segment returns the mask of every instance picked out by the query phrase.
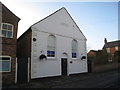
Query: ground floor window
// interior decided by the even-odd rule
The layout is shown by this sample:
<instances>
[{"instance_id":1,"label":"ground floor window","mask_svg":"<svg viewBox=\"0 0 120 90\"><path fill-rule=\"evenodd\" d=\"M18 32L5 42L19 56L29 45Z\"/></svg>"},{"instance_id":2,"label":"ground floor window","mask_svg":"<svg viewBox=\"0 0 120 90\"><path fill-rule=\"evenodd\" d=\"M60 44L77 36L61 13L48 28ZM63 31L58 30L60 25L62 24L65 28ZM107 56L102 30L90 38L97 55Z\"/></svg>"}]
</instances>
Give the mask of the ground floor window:
<instances>
[{"instance_id":1,"label":"ground floor window","mask_svg":"<svg viewBox=\"0 0 120 90\"><path fill-rule=\"evenodd\" d=\"M10 72L11 70L11 57L9 56L0 56L0 72Z\"/></svg>"}]
</instances>

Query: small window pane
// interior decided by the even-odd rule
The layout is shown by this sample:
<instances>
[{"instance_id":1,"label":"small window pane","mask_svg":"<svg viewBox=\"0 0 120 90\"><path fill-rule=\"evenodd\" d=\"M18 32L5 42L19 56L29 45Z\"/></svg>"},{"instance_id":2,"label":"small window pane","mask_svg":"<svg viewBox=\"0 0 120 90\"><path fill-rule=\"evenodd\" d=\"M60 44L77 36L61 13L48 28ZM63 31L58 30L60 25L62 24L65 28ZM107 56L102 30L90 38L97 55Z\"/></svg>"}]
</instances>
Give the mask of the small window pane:
<instances>
[{"instance_id":1,"label":"small window pane","mask_svg":"<svg viewBox=\"0 0 120 90\"><path fill-rule=\"evenodd\" d=\"M5 37L6 37L6 33L8 32L3 30L2 32L2 36Z\"/></svg>"},{"instance_id":2,"label":"small window pane","mask_svg":"<svg viewBox=\"0 0 120 90\"><path fill-rule=\"evenodd\" d=\"M8 25L8 30L12 30L12 25Z\"/></svg>"},{"instance_id":3,"label":"small window pane","mask_svg":"<svg viewBox=\"0 0 120 90\"><path fill-rule=\"evenodd\" d=\"M48 56L50 53L50 51L47 51Z\"/></svg>"},{"instance_id":4,"label":"small window pane","mask_svg":"<svg viewBox=\"0 0 120 90\"><path fill-rule=\"evenodd\" d=\"M2 29L7 29L7 25L5 24L3 24Z\"/></svg>"},{"instance_id":5,"label":"small window pane","mask_svg":"<svg viewBox=\"0 0 120 90\"><path fill-rule=\"evenodd\" d=\"M55 52L53 51L51 51L51 54L55 54Z\"/></svg>"},{"instance_id":6,"label":"small window pane","mask_svg":"<svg viewBox=\"0 0 120 90\"><path fill-rule=\"evenodd\" d=\"M7 31L7 37L10 38L12 37L12 32L11 31Z\"/></svg>"},{"instance_id":7,"label":"small window pane","mask_svg":"<svg viewBox=\"0 0 120 90\"><path fill-rule=\"evenodd\" d=\"M0 67L0 71L10 71L10 61L0 61L0 65L2 65L2 67Z\"/></svg>"},{"instance_id":8,"label":"small window pane","mask_svg":"<svg viewBox=\"0 0 120 90\"><path fill-rule=\"evenodd\" d=\"M2 71L9 71L10 67L10 61L2 61Z\"/></svg>"}]
</instances>

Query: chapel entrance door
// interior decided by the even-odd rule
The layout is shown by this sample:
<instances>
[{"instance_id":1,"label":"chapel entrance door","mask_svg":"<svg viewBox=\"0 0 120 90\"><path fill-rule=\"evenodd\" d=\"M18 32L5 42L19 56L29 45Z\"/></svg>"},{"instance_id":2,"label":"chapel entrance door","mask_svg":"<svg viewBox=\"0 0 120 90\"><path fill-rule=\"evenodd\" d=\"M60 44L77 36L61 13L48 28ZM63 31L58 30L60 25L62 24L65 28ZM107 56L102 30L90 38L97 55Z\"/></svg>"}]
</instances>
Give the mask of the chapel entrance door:
<instances>
[{"instance_id":1,"label":"chapel entrance door","mask_svg":"<svg viewBox=\"0 0 120 90\"><path fill-rule=\"evenodd\" d=\"M67 58L61 58L61 74L64 76L68 75L67 74Z\"/></svg>"}]
</instances>

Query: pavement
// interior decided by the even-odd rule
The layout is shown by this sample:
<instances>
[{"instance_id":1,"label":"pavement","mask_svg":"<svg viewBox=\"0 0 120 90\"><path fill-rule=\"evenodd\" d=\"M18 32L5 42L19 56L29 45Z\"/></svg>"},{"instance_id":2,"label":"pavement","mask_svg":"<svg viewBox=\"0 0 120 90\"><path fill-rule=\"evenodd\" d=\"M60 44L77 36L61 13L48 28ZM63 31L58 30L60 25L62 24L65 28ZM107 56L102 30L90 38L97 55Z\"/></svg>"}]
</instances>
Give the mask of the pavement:
<instances>
[{"instance_id":1,"label":"pavement","mask_svg":"<svg viewBox=\"0 0 120 90\"><path fill-rule=\"evenodd\" d=\"M120 73L119 75L120 70L112 70L104 72L90 73L79 74L67 76L51 77L47 78L35 79L31 81L28 83L19 84L3 87L7 89L8 87L8 89L11 88L17 88L15 89L20 88L120 88L120 82L119 84L120 78L119 79L120 75Z\"/></svg>"}]
</instances>

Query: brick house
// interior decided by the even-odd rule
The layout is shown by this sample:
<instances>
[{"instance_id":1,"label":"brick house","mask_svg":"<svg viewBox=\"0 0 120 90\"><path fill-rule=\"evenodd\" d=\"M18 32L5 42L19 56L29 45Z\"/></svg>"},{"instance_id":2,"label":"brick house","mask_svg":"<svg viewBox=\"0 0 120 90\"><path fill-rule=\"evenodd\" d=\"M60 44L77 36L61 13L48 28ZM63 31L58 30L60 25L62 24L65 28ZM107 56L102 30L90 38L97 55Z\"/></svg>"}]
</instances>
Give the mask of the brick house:
<instances>
[{"instance_id":1,"label":"brick house","mask_svg":"<svg viewBox=\"0 0 120 90\"><path fill-rule=\"evenodd\" d=\"M87 55L92 56L96 56L96 52L98 51L94 50L90 50L87 54Z\"/></svg>"},{"instance_id":2,"label":"brick house","mask_svg":"<svg viewBox=\"0 0 120 90\"><path fill-rule=\"evenodd\" d=\"M30 68L28 68L29 74L30 79L34 79L39 78L57 76L74 74L83 73L87 72L87 60L86 43L86 39L84 35L81 31L68 12L65 8L62 8L58 10L45 18L34 24L23 34L19 37L17 43L18 49L17 47L18 54L17 52L18 57L26 57L30 58ZM23 72L24 76L26 75Z\"/></svg>"},{"instance_id":3,"label":"brick house","mask_svg":"<svg viewBox=\"0 0 120 90\"><path fill-rule=\"evenodd\" d=\"M106 52L112 55L114 55L115 51L120 51L120 40L109 42L108 43L106 38L105 37L103 49L104 50L108 51Z\"/></svg>"},{"instance_id":4,"label":"brick house","mask_svg":"<svg viewBox=\"0 0 120 90\"><path fill-rule=\"evenodd\" d=\"M114 54L116 51L120 51L120 40L109 42L108 43L106 37L104 40L104 45L102 49L102 53L106 54L107 52L110 56L114 56ZM90 56L94 56L95 57L98 52L99 54L101 50L96 51L98 50L90 50L87 55Z\"/></svg>"},{"instance_id":5,"label":"brick house","mask_svg":"<svg viewBox=\"0 0 120 90\"><path fill-rule=\"evenodd\" d=\"M105 37L104 42L103 51L107 53L108 53L109 57L108 56L108 61L111 62L113 61L114 57L116 51L120 51L120 40L113 41L111 42L107 42L107 39Z\"/></svg>"},{"instance_id":6,"label":"brick house","mask_svg":"<svg viewBox=\"0 0 120 90\"><path fill-rule=\"evenodd\" d=\"M114 62L119 58L119 54L116 54L118 56L115 56L115 53L116 51L120 51L120 40L109 42L108 43L106 37L104 40L104 45L102 49L103 50L97 50L99 51L95 50L91 50L87 53L88 59L88 70L92 71L91 68L94 70L95 66L97 66L101 64L101 65L104 64L109 64L110 62Z\"/></svg>"},{"instance_id":7,"label":"brick house","mask_svg":"<svg viewBox=\"0 0 120 90\"><path fill-rule=\"evenodd\" d=\"M19 18L14 14L4 5L0 2L0 50L1 48L0 57L0 65L1 63L0 67L1 65L0 69L0 73L2 76L2 82L3 86L5 84L15 83L15 72L16 66L15 68L16 64L16 53L17 41L17 37L18 23L20 19L21 18Z\"/></svg>"}]
</instances>

